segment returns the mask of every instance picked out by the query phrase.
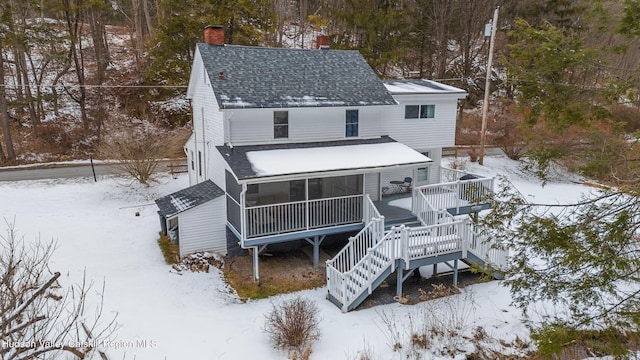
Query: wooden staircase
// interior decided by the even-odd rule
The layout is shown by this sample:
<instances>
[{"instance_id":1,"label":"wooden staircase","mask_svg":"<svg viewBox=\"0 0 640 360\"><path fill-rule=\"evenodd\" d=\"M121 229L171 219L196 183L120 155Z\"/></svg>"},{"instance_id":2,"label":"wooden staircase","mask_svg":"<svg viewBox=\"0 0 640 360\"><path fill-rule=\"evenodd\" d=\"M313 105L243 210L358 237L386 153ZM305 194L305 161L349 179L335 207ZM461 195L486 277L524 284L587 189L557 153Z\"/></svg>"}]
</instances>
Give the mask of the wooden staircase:
<instances>
[{"instance_id":1,"label":"wooden staircase","mask_svg":"<svg viewBox=\"0 0 640 360\"><path fill-rule=\"evenodd\" d=\"M402 270L412 270L421 266L454 260L461 260L496 270L503 269L507 255L506 251L495 248L469 218L457 219L452 216L449 207L435 208L426 193L430 191L433 199L433 191L428 189L414 188L413 193L412 211L415 216L387 223L368 196L365 199L365 227L356 235L350 238L348 244L332 259L326 262L328 295L328 299L345 312L352 310L360 304L392 273ZM476 206L467 201L464 206ZM456 212L461 211L458 205Z\"/></svg>"}]
</instances>

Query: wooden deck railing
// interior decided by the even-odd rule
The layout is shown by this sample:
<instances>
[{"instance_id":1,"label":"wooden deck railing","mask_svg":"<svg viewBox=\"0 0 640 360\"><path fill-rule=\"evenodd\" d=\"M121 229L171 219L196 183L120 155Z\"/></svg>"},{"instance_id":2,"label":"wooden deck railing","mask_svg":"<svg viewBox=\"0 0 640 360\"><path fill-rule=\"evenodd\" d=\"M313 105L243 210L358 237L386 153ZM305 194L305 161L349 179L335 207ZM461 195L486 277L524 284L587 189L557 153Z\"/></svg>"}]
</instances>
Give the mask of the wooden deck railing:
<instances>
[{"instance_id":1,"label":"wooden deck railing","mask_svg":"<svg viewBox=\"0 0 640 360\"><path fill-rule=\"evenodd\" d=\"M245 207L245 230L243 234L245 239L284 233L362 222L363 216L363 195L355 195L314 200Z\"/></svg>"},{"instance_id":2,"label":"wooden deck railing","mask_svg":"<svg viewBox=\"0 0 640 360\"><path fill-rule=\"evenodd\" d=\"M478 178L480 179L460 180L452 182L426 185L414 188L423 194L430 204L433 209L458 209L463 206L466 206L485 203L493 193L493 178Z\"/></svg>"}]
</instances>

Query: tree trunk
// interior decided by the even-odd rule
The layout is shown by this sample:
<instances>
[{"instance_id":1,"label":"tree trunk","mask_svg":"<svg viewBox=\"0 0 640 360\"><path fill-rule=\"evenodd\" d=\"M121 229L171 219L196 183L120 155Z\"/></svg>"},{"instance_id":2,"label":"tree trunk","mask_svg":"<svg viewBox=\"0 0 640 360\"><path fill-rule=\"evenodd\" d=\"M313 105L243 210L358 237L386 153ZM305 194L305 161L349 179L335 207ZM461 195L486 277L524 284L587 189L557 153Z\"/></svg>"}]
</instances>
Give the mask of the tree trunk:
<instances>
[{"instance_id":1,"label":"tree trunk","mask_svg":"<svg viewBox=\"0 0 640 360\"><path fill-rule=\"evenodd\" d=\"M80 17L80 8L82 4L82 0L79 0L72 5L69 0L62 0L63 8L71 43L70 52L71 61L73 62L79 87L80 97L78 98L74 97L74 100L80 105L81 119L84 130L89 130L89 121L87 116L86 101L86 83L84 73L84 69L82 61L82 47L80 39L79 25Z\"/></svg>"},{"instance_id":2,"label":"tree trunk","mask_svg":"<svg viewBox=\"0 0 640 360\"><path fill-rule=\"evenodd\" d=\"M7 106L7 101L5 88L4 73L4 59L1 52L0 55L0 121L2 125L2 130L7 154L6 155L6 159L10 161L15 161L15 153L12 140L11 134L11 130L9 120L9 116Z\"/></svg>"}]
</instances>

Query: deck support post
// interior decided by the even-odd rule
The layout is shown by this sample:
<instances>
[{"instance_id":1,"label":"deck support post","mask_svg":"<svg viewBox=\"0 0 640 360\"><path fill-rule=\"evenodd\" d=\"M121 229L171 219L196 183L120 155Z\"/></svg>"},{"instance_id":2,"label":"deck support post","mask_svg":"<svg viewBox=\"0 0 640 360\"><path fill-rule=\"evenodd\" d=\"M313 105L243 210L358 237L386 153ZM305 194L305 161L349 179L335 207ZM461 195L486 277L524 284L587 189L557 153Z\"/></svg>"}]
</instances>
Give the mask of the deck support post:
<instances>
[{"instance_id":1,"label":"deck support post","mask_svg":"<svg viewBox=\"0 0 640 360\"><path fill-rule=\"evenodd\" d=\"M402 296L402 292L403 278L404 277L403 274L404 270L399 267L397 269L396 267L397 277L396 296Z\"/></svg>"},{"instance_id":2,"label":"deck support post","mask_svg":"<svg viewBox=\"0 0 640 360\"><path fill-rule=\"evenodd\" d=\"M305 238L305 240L313 246L313 253L314 269L318 269L319 267L319 247L321 243L322 243L326 236L327 235L321 236L316 235L312 238Z\"/></svg>"},{"instance_id":3,"label":"deck support post","mask_svg":"<svg viewBox=\"0 0 640 360\"><path fill-rule=\"evenodd\" d=\"M437 267L438 269L438 265L436 262L434 265L433 263L433 268L432 277L436 277L438 273Z\"/></svg>"},{"instance_id":4,"label":"deck support post","mask_svg":"<svg viewBox=\"0 0 640 360\"><path fill-rule=\"evenodd\" d=\"M458 259L454 260L453 273L453 286L457 286L458 282Z\"/></svg>"},{"instance_id":5,"label":"deck support post","mask_svg":"<svg viewBox=\"0 0 640 360\"><path fill-rule=\"evenodd\" d=\"M253 274L254 280L255 282L259 282L259 254L266 249L267 245L263 245L261 246L256 246L252 247L253 259Z\"/></svg>"},{"instance_id":6,"label":"deck support post","mask_svg":"<svg viewBox=\"0 0 640 360\"><path fill-rule=\"evenodd\" d=\"M257 246L253 248L253 274L254 280L255 282L259 282L259 271L258 267L259 261L258 262L259 251L259 247Z\"/></svg>"}]
</instances>

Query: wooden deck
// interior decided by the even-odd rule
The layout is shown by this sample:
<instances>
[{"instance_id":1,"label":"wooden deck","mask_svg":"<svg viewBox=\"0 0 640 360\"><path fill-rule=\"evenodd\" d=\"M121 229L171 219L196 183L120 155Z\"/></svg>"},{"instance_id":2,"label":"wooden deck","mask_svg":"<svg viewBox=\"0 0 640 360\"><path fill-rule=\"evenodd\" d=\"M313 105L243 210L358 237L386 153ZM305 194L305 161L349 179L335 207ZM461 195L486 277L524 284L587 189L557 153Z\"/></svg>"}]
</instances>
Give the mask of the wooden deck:
<instances>
[{"instance_id":1,"label":"wooden deck","mask_svg":"<svg viewBox=\"0 0 640 360\"><path fill-rule=\"evenodd\" d=\"M454 278L457 279L457 268L458 260L481 263L495 270L504 269L507 252L494 246L469 219L457 220L451 215L452 211L457 214L468 213L486 208L486 200L493 188L493 179L474 177L467 180L459 180L413 188L411 196L411 211L401 207L390 205L390 201L401 200L408 197L400 194L386 197L377 202L364 205L371 216L365 218L365 226L335 257L327 262L327 274L328 298L345 312L355 309L381 282L394 272L398 275L398 294L402 295L402 283L406 278L404 272L413 270L418 267L453 260ZM398 225L387 229L386 221L398 221ZM413 222L419 220L418 226L404 226L406 220ZM460 176L460 172L453 172L446 175L454 177Z\"/></svg>"}]
</instances>

